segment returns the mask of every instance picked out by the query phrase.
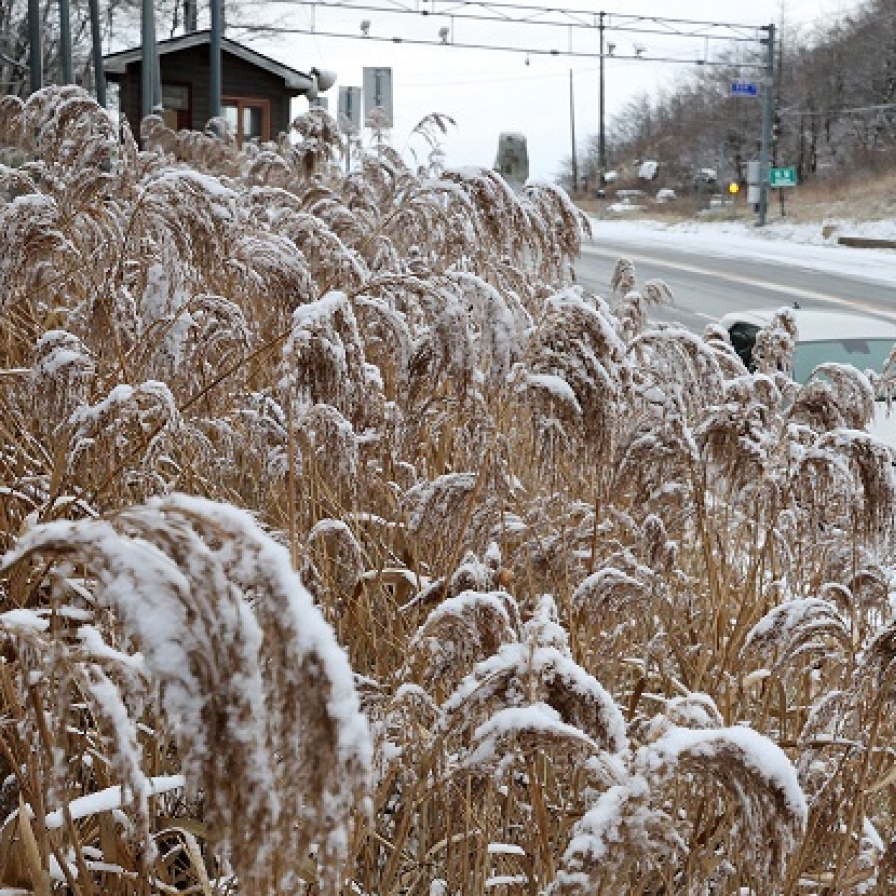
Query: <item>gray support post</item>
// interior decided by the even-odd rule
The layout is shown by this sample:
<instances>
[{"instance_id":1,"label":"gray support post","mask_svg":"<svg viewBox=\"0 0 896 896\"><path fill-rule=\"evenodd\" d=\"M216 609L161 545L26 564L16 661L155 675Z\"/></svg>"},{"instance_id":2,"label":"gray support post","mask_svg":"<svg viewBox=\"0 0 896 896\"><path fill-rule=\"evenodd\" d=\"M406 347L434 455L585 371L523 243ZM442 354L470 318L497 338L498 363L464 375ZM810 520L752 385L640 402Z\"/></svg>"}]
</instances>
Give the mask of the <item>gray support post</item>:
<instances>
[{"instance_id":1,"label":"gray support post","mask_svg":"<svg viewBox=\"0 0 896 896\"><path fill-rule=\"evenodd\" d=\"M574 91L573 70L570 68L569 77L570 111L571 154L572 176L572 191L573 195L577 192L579 185L578 164L576 154L575 104L574 99Z\"/></svg>"},{"instance_id":2,"label":"gray support post","mask_svg":"<svg viewBox=\"0 0 896 896\"><path fill-rule=\"evenodd\" d=\"M43 86L43 69L40 4L40 0L28 0L29 65L29 93L38 92Z\"/></svg>"},{"instance_id":3,"label":"gray support post","mask_svg":"<svg viewBox=\"0 0 896 896\"><path fill-rule=\"evenodd\" d=\"M773 23L763 28L767 33L767 37L762 39L760 43L766 46L767 53L762 85L763 102L762 113L762 136L760 152L760 192L758 226L765 226L767 221L770 168L770 154L772 123L774 106L774 69L775 47L775 27Z\"/></svg>"},{"instance_id":4,"label":"gray support post","mask_svg":"<svg viewBox=\"0 0 896 896\"><path fill-rule=\"evenodd\" d=\"M90 10L90 19L95 92L97 103L105 109L107 104L106 91L106 84L102 60L102 39L99 9L99 0L90 0L89 4Z\"/></svg>"},{"instance_id":5,"label":"gray support post","mask_svg":"<svg viewBox=\"0 0 896 896\"><path fill-rule=\"evenodd\" d=\"M141 119L152 113L154 102L155 37L153 0L142 0L141 29Z\"/></svg>"},{"instance_id":6,"label":"gray support post","mask_svg":"<svg viewBox=\"0 0 896 896\"><path fill-rule=\"evenodd\" d=\"M58 0L60 23L60 42L62 77L64 84L74 84L74 77L72 59L72 47L70 13L70 0Z\"/></svg>"},{"instance_id":7,"label":"gray support post","mask_svg":"<svg viewBox=\"0 0 896 896\"><path fill-rule=\"evenodd\" d=\"M152 17L151 27L152 41L151 39L152 55L152 112L155 113L162 109L162 95L160 65L159 59L155 13Z\"/></svg>"},{"instance_id":8,"label":"gray support post","mask_svg":"<svg viewBox=\"0 0 896 896\"><path fill-rule=\"evenodd\" d=\"M602 177L605 173L607 165L606 158L605 117L605 45L604 41L605 35L605 12L599 12L599 35L600 39L599 48L599 131L598 158L599 172Z\"/></svg>"},{"instance_id":9,"label":"gray support post","mask_svg":"<svg viewBox=\"0 0 896 896\"><path fill-rule=\"evenodd\" d=\"M222 86L221 63L221 46L223 27L223 20L221 6L222 0L210 0L211 10L210 51L210 77L209 88L210 92L209 101L210 118L221 117L221 96Z\"/></svg>"}]
</instances>

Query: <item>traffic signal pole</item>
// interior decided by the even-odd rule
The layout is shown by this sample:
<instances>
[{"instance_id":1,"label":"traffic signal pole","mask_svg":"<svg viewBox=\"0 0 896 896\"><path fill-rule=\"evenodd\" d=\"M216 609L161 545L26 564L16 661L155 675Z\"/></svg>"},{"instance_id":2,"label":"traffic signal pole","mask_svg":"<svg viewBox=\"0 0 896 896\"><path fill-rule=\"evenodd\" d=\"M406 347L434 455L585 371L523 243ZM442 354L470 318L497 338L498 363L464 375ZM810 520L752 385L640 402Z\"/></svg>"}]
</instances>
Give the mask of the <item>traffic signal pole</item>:
<instances>
[{"instance_id":1,"label":"traffic signal pole","mask_svg":"<svg viewBox=\"0 0 896 896\"><path fill-rule=\"evenodd\" d=\"M774 103L775 25L771 24L762 28L768 33L766 37L759 42L766 46L767 53L762 85L763 106L762 111L762 129L760 153L760 189L758 227L765 226L767 221L770 171L770 156Z\"/></svg>"}]
</instances>

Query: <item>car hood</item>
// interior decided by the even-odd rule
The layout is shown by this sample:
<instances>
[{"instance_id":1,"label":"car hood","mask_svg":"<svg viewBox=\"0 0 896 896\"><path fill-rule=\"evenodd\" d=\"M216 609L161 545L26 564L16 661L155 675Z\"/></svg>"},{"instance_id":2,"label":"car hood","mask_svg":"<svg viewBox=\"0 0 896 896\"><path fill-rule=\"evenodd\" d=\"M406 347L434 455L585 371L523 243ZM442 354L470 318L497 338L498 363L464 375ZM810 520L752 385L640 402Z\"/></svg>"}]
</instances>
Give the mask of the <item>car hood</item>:
<instances>
[{"instance_id":1,"label":"car hood","mask_svg":"<svg viewBox=\"0 0 896 896\"><path fill-rule=\"evenodd\" d=\"M888 407L888 403L878 400L875 404L875 414L867 428L869 433L896 451L896 403Z\"/></svg>"}]
</instances>

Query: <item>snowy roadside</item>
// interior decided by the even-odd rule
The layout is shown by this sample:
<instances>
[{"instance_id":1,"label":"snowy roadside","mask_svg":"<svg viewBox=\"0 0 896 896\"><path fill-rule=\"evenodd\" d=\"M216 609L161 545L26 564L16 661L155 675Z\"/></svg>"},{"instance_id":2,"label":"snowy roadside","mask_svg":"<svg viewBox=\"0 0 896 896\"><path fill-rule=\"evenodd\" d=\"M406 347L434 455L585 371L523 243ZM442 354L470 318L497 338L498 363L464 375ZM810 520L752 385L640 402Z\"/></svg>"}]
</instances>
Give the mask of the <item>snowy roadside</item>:
<instances>
[{"instance_id":1,"label":"snowy roadside","mask_svg":"<svg viewBox=\"0 0 896 896\"><path fill-rule=\"evenodd\" d=\"M856 235L884 239L896 239L896 221L867 222L860 224L830 221L839 228L834 236L824 239L821 225L774 222L761 230L749 223L740 221L718 222L689 221L671 224L654 220L614 220L591 218L594 245L606 241L631 244L633 249L637 247L672 248L680 252L719 257L753 258L783 265L804 267L831 273L846 273L863 280L896 285L896 249L861 249L841 246L836 243L836 235Z\"/></svg>"}]
</instances>

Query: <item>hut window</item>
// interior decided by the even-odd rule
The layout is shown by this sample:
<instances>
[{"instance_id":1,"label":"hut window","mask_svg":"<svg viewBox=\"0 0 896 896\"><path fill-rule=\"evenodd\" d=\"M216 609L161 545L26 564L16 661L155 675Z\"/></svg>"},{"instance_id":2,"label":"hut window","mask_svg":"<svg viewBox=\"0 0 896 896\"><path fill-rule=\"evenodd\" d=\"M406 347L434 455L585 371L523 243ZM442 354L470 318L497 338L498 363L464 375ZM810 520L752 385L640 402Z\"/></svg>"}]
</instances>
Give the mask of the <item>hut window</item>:
<instances>
[{"instance_id":1,"label":"hut window","mask_svg":"<svg viewBox=\"0 0 896 896\"><path fill-rule=\"evenodd\" d=\"M238 145L242 146L245 141L255 139L265 140L270 139L270 109L268 100L253 98L243 98L225 97L222 102L222 113L231 131L236 138Z\"/></svg>"}]
</instances>

